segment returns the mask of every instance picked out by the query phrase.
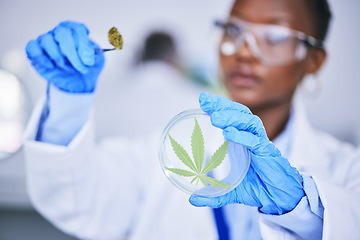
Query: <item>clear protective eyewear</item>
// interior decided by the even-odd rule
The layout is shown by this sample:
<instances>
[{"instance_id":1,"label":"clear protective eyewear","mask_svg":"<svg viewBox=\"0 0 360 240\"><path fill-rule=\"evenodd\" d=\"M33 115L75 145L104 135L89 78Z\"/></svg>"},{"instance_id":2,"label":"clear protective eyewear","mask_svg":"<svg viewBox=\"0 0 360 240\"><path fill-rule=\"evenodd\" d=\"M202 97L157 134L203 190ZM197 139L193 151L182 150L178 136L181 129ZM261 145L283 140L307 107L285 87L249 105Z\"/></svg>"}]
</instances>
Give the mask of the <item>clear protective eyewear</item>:
<instances>
[{"instance_id":1,"label":"clear protective eyewear","mask_svg":"<svg viewBox=\"0 0 360 240\"><path fill-rule=\"evenodd\" d=\"M323 42L302 32L291 29L287 27L271 24L260 24L247 22L238 18L231 18L226 22L216 21L215 25L222 28L224 32L222 40L220 44L220 49L223 54L229 56L234 54L247 43L253 55L266 65L281 65L296 61L303 60L309 47L319 48L323 48Z\"/></svg>"}]
</instances>

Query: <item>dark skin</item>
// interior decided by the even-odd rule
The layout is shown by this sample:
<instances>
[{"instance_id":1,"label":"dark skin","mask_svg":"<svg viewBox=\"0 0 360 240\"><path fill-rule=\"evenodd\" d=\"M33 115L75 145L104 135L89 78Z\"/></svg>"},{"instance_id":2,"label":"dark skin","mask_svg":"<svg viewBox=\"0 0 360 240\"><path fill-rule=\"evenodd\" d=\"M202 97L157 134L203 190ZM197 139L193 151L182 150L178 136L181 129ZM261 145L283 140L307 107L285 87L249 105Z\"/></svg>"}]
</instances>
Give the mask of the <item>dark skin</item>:
<instances>
[{"instance_id":1,"label":"dark skin","mask_svg":"<svg viewBox=\"0 0 360 240\"><path fill-rule=\"evenodd\" d=\"M289 63L279 66L269 66L265 65L253 55L246 43L245 46L241 48L233 55L227 56L220 53L220 60L223 73L223 82L232 100L243 104L250 108L253 113L261 118L265 127L269 139L272 140L282 132L289 118L292 98L298 85L306 74L311 74L315 73L319 70L326 58L326 50L310 48L304 60ZM304 0L236 0L229 16L240 18L248 22L281 25L303 32L308 35L314 36L315 30L311 20L313 16Z\"/></svg>"}]
</instances>

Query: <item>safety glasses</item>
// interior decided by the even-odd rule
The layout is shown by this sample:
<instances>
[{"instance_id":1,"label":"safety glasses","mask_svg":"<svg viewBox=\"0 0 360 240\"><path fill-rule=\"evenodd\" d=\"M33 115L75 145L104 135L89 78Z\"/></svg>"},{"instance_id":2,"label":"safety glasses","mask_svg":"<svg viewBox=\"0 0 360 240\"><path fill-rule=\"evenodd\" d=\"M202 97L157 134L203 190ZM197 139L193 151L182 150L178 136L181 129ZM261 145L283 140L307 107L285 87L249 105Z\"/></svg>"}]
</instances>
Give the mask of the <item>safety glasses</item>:
<instances>
[{"instance_id":1,"label":"safety glasses","mask_svg":"<svg viewBox=\"0 0 360 240\"><path fill-rule=\"evenodd\" d=\"M302 32L291 29L283 26L268 24L260 24L247 22L238 18L231 18L226 22L216 21L215 25L222 28L224 32L222 40L220 44L220 49L223 54L229 56L234 54L246 43L247 43L253 55L266 65L280 65L303 60L309 47L319 48L323 48L323 42L313 37L307 35Z\"/></svg>"}]
</instances>

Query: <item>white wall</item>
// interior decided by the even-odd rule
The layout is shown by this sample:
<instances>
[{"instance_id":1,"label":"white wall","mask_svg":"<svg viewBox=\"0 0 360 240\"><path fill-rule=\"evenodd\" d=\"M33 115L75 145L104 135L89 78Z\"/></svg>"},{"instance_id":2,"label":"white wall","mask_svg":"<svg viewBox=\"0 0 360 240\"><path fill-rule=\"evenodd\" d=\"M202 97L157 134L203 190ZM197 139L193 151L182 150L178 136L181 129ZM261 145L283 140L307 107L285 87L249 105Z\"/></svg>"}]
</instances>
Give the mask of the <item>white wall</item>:
<instances>
[{"instance_id":1,"label":"white wall","mask_svg":"<svg viewBox=\"0 0 360 240\"><path fill-rule=\"evenodd\" d=\"M147 1L143 0L105 0L101 1L69 0L54 1L38 0L27 1L23 0L0 0L0 61L3 67L13 70L24 82L29 88L31 96L34 101L40 96L44 87L44 82L31 68L25 57L24 50L27 41L53 28L60 20L74 20L86 23L90 30L90 36L104 48L109 47L107 40L107 30L114 25L120 30L124 37L124 50L119 53L106 53L107 63L101 76L100 89L107 89L127 67L142 38L152 26L163 26L172 30L179 37L180 49L186 59L197 59L207 55L203 54L212 50L211 25L213 18L224 16L232 0L184 0L180 1L158 0ZM360 0L330 0L334 16L330 34L327 44L329 53L329 58L320 74L323 88L320 96L315 100L308 100L307 105L311 120L317 127L328 131L343 139L349 140L355 143L360 143L360 81L358 76L360 68L360 29L358 25L360 18L358 12L360 8ZM99 112L105 114L113 109L106 109L106 104L101 102L101 91L98 100L103 109Z\"/></svg>"},{"instance_id":2,"label":"white wall","mask_svg":"<svg viewBox=\"0 0 360 240\"><path fill-rule=\"evenodd\" d=\"M105 116L110 116L114 109L109 109L105 101L106 89L121 87L121 77L132 61L137 50L147 33L153 29L165 29L171 32L176 36L179 49L185 59L193 61L204 57L204 53L209 53L214 43L212 38L213 20L224 16L228 11L230 0L200 0L194 1L188 0L176 1L154 0L149 1L141 0L105 0L101 1L71 0L52 1L38 0L27 1L23 0L0 0L0 31L1 35L0 54L0 62L4 68L12 70L22 79L29 89L33 101L37 101L45 86L45 81L40 78L31 67L29 62L26 58L24 49L28 41L51 29L63 20L73 20L85 23L89 28L91 38L105 49L112 46L108 43L107 32L113 25L119 29L124 39L124 49L120 52L106 52L106 64L100 78L97 94L97 130L99 136L103 136L114 131L109 128L117 126L101 124Z\"/></svg>"},{"instance_id":3,"label":"white wall","mask_svg":"<svg viewBox=\"0 0 360 240\"><path fill-rule=\"evenodd\" d=\"M39 34L47 32L63 20L73 20L85 23L89 27L92 39L103 47L111 47L107 39L107 31L113 26L117 26L124 38L124 49L119 53L106 53L107 63L102 75L106 76L107 70L115 68L121 73L131 59L135 51L148 31L155 26L165 28L175 33L180 44L180 51L187 57L193 57L207 51L209 47L209 38L213 19L225 13L231 0L200 0L194 1L188 0L176 1L154 0L150 1L140 0L104 0L100 1L72 0L51 1L41 0L0 0L0 32L1 36L0 59L5 65L9 65L9 58L5 57L16 51L25 59L15 71L21 76L31 89L35 98L38 96L40 90L34 88L43 83L30 67L28 62L25 58L24 51L27 41L36 38Z\"/></svg>"},{"instance_id":4,"label":"white wall","mask_svg":"<svg viewBox=\"0 0 360 240\"><path fill-rule=\"evenodd\" d=\"M328 52L328 59L319 77L322 81L322 92L318 99L307 101L308 110L311 120L315 126L330 132L342 139L348 140L360 145L360 48L360 29L359 25L360 19L360 0L330 0L331 7L334 15L327 44Z\"/></svg>"}]
</instances>

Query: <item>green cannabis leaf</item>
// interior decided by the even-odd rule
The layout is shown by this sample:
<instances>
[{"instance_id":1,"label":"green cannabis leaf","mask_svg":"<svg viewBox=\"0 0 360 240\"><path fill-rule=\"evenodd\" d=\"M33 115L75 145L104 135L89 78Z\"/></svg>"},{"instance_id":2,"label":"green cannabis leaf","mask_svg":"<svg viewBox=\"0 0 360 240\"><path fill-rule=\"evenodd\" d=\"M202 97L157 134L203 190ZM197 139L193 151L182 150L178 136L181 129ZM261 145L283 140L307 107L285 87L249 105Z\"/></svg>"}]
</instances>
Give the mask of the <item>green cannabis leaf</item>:
<instances>
[{"instance_id":1,"label":"green cannabis leaf","mask_svg":"<svg viewBox=\"0 0 360 240\"><path fill-rule=\"evenodd\" d=\"M169 136L171 143L172 146L178 158L187 166L192 170L195 172L196 172L196 168L192 160L184 148L178 143L169 135Z\"/></svg>"},{"instance_id":2,"label":"green cannabis leaf","mask_svg":"<svg viewBox=\"0 0 360 240\"><path fill-rule=\"evenodd\" d=\"M225 141L217 150L211 157L207 164L203 167L205 152L203 135L200 127L195 117L195 126L192 133L191 140L191 147L194 161L191 158L184 148L175 140L169 135L171 145L174 151L177 156L191 171L186 170L177 168L165 168L177 174L186 177L193 177L191 183L197 180L196 185L200 180L206 188L208 183L213 187L221 189L227 189L233 186L228 184L205 175L205 174L218 167L223 161L227 153L229 142Z\"/></svg>"},{"instance_id":3,"label":"green cannabis leaf","mask_svg":"<svg viewBox=\"0 0 360 240\"><path fill-rule=\"evenodd\" d=\"M197 171L200 172L203 164L204 158L204 151L205 153L204 145L204 141L203 137L202 132L196 118L195 119L195 125L191 138L191 145L193 156Z\"/></svg>"}]
</instances>

